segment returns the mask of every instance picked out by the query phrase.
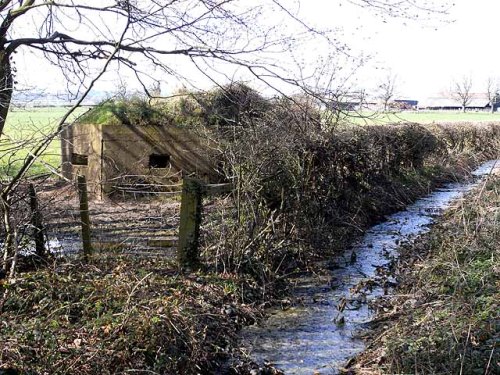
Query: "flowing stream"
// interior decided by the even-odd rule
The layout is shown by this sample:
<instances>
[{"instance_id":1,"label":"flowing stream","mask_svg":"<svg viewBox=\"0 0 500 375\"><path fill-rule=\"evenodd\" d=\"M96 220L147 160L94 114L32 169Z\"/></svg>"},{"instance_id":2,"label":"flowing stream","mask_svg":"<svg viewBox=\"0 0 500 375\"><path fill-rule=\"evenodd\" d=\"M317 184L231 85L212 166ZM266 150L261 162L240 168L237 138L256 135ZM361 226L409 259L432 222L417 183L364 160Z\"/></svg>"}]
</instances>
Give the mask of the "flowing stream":
<instances>
[{"instance_id":1,"label":"flowing stream","mask_svg":"<svg viewBox=\"0 0 500 375\"><path fill-rule=\"evenodd\" d=\"M391 292L395 282L387 273L387 267L397 255L397 250L401 243L410 241L429 230L429 226L451 203L476 186L484 175L488 175L500 160L494 160L485 163L474 172L475 180L464 183L450 183L410 205L407 209L388 216L385 222L378 224L367 230L363 238L342 256L331 261L332 272L319 283L318 278L308 277L301 278L297 282L294 295L301 301L300 305L286 310L274 310L268 319L261 324L245 328L242 334L242 343L252 359L258 363L270 363L288 374L336 374L341 366L366 347L360 336L374 316L374 312L369 308L369 301Z\"/></svg>"}]
</instances>

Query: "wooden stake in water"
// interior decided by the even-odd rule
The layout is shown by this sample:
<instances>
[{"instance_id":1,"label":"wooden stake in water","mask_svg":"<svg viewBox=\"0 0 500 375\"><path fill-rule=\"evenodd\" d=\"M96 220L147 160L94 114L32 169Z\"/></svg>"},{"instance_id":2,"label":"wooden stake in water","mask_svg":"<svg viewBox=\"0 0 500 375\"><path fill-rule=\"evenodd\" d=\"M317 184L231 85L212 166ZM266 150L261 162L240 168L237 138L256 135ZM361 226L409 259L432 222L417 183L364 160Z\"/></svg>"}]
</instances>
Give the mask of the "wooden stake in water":
<instances>
[{"instance_id":1,"label":"wooden stake in water","mask_svg":"<svg viewBox=\"0 0 500 375\"><path fill-rule=\"evenodd\" d=\"M89 210L88 203L88 197L86 180L85 176L81 175L77 177L77 182L79 195L80 207L80 213L81 225L82 239L84 259L88 259L92 252L91 239L91 231Z\"/></svg>"}]
</instances>

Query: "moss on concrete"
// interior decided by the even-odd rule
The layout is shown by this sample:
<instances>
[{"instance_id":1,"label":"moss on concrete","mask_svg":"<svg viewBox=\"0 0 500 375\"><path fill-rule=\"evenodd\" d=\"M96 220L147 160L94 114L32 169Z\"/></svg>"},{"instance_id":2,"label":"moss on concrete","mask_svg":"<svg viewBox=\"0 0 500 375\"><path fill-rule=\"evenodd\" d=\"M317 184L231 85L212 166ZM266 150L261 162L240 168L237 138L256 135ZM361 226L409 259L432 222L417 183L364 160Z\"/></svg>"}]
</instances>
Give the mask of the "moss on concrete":
<instances>
[{"instance_id":1,"label":"moss on concrete","mask_svg":"<svg viewBox=\"0 0 500 375\"><path fill-rule=\"evenodd\" d=\"M125 124L144 125L144 124L155 125L163 125L169 123L169 116L159 108L151 106L146 100L138 98L130 98L132 99L114 100L105 101L95 107L83 115L77 123L82 124L109 125Z\"/></svg>"}]
</instances>

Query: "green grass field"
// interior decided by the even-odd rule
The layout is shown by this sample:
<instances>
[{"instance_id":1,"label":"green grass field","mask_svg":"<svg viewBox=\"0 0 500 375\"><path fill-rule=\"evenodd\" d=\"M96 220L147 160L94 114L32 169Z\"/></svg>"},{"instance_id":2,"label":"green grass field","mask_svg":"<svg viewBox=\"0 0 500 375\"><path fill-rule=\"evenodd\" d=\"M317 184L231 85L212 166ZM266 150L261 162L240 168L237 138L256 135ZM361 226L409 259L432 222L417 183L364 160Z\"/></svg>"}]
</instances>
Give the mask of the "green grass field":
<instances>
[{"instance_id":1,"label":"green grass field","mask_svg":"<svg viewBox=\"0 0 500 375\"><path fill-rule=\"evenodd\" d=\"M68 107L55 107L53 108L15 109L10 111L5 125L4 134L0 140L0 175L13 175L20 167L29 153L37 147L43 139L44 139L54 131L59 121L67 111ZM50 167L57 169L60 164L60 141L57 136L51 143L43 155L40 161L34 164L29 174L35 174L46 173L50 171ZM86 107L78 110L73 118L87 110Z\"/></svg>"},{"instance_id":2,"label":"green grass field","mask_svg":"<svg viewBox=\"0 0 500 375\"><path fill-rule=\"evenodd\" d=\"M387 113L363 113L362 116L354 116L351 121L356 124L365 124L372 125L411 122L426 124L431 123L456 122L500 122L500 113L478 112L469 112L441 111L443 112L435 111L433 112L409 112Z\"/></svg>"}]
</instances>

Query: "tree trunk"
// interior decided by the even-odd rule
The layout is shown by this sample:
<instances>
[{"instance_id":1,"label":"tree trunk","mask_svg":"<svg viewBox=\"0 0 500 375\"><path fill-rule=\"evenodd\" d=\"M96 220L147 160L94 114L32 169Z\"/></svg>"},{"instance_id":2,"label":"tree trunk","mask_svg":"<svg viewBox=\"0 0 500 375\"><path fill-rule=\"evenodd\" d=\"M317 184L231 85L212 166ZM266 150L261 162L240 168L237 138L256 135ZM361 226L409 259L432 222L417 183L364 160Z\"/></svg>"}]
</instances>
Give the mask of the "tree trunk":
<instances>
[{"instance_id":1,"label":"tree trunk","mask_svg":"<svg viewBox=\"0 0 500 375\"><path fill-rule=\"evenodd\" d=\"M13 82L12 72L10 62L9 60L10 56L6 51L0 48L0 138L2 137L5 123L9 108L12 96Z\"/></svg>"},{"instance_id":2,"label":"tree trunk","mask_svg":"<svg viewBox=\"0 0 500 375\"><path fill-rule=\"evenodd\" d=\"M12 221L10 202L10 199L2 196L0 198L1 210L3 214L4 227L6 234L2 249L3 253L2 260L2 268L5 274L7 274L11 264L13 257L14 240L15 238L14 233L14 229Z\"/></svg>"},{"instance_id":3,"label":"tree trunk","mask_svg":"<svg viewBox=\"0 0 500 375\"><path fill-rule=\"evenodd\" d=\"M12 73L9 58L9 54L0 46L0 138L2 137L5 123L12 95L12 83L13 85ZM13 228L11 220L10 200L9 197L2 194L0 197L0 211L3 215L4 227L6 234L3 246L2 268L5 273L8 270L14 242L14 237Z\"/></svg>"}]
</instances>

